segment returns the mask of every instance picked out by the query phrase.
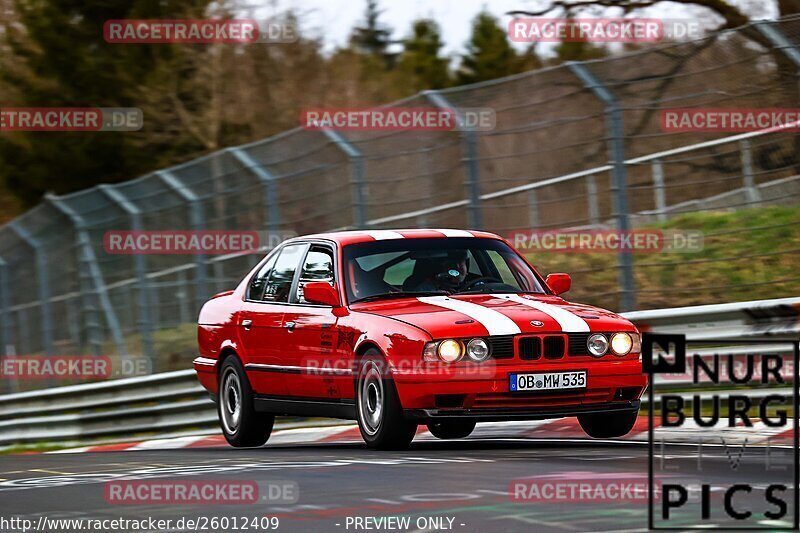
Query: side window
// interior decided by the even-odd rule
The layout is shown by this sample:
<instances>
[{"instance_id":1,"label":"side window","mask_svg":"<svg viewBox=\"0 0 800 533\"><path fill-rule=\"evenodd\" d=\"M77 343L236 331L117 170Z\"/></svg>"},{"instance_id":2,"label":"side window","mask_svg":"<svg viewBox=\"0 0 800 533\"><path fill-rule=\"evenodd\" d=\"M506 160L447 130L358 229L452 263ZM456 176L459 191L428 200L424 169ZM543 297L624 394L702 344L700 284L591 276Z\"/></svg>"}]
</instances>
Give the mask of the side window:
<instances>
[{"instance_id":1,"label":"side window","mask_svg":"<svg viewBox=\"0 0 800 533\"><path fill-rule=\"evenodd\" d=\"M334 280L333 257L333 251L327 247L315 245L311 247L305 259L298 284L297 295L297 301L301 303L307 303L303 297L303 288L306 283L313 282L326 282L333 284Z\"/></svg>"},{"instance_id":2,"label":"side window","mask_svg":"<svg viewBox=\"0 0 800 533\"><path fill-rule=\"evenodd\" d=\"M295 273L303 253L305 249L305 245L289 245L283 249L277 259L274 267L265 286L264 295L263 300L267 302L288 302L289 295Z\"/></svg>"},{"instance_id":3,"label":"side window","mask_svg":"<svg viewBox=\"0 0 800 533\"><path fill-rule=\"evenodd\" d=\"M252 279L248 288L247 299L252 300L262 300L265 286L275 264L278 254L273 254L271 258L266 262Z\"/></svg>"}]
</instances>

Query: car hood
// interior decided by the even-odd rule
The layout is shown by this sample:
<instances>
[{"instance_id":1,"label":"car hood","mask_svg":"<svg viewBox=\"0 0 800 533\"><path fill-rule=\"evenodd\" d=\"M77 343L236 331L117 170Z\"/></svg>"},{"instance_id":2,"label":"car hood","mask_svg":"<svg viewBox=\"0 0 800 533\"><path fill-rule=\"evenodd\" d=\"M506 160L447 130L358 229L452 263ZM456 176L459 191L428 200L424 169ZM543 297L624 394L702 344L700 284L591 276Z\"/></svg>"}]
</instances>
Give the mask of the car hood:
<instances>
[{"instance_id":1,"label":"car hood","mask_svg":"<svg viewBox=\"0 0 800 533\"><path fill-rule=\"evenodd\" d=\"M520 294L478 294L474 295L440 296L394 299L357 304L351 307L355 311L364 312L392 318L411 324L425 330L434 338L504 335L524 333L554 333L634 331L635 327L626 319L614 313L592 306L570 303L557 296Z\"/></svg>"}]
</instances>

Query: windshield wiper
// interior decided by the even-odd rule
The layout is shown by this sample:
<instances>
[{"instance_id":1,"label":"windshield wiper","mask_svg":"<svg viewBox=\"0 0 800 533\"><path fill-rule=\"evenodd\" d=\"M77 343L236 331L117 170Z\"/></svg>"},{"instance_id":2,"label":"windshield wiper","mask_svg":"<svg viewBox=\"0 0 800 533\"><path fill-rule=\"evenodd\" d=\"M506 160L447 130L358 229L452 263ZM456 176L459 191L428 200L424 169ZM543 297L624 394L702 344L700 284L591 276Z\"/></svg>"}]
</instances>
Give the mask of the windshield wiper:
<instances>
[{"instance_id":1,"label":"windshield wiper","mask_svg":"<svg viewBox=\"0 0 800 533\"><path fill-rule=\"evenodd\" d=\"M431 291L404 291L375 294L354 300L350 303L357 303L381 299L424 296L445 295L449 295L448 291L438 290Z\"/></svg>"}]
</instances>

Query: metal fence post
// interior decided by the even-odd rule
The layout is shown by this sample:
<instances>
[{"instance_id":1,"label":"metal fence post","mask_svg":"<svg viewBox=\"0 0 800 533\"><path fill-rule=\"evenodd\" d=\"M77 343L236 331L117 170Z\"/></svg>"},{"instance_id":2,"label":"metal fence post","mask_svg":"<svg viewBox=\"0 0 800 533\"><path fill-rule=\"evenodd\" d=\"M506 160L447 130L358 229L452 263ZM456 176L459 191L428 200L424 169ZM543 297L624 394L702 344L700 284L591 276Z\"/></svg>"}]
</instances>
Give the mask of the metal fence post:
<instances>
[{"instance_id":1,"label":"metal fence post","mask_svg":"<svg viewBox=\"0 0 800 533\"><path fill-rule=\"evenodd\" d=\"M630 227L627 182L624 151L624 136L622 112L615 96L584 64L577 62L569 62L568 67L581 81L604 105L609 138L608 144L609 160L612 167L612 183L611 190L614 201L614 207L617 230L623 233L630 232ZM621 311L631 311L635 309L635 287L633 261L632 254L628 251L622 251L618 254L619 276L619 281L621 292Z\"/></svg>"},{"instance_id":2,"label":"metal fence post","mask_svg":"<svg viewBox=\"0 0 800 533\"><path fill-rule=\"evenodd\" d=\"M360 151L336 131L325 128L321 131L344 152L351 161L352 169L351 178L352 194L352 198L354 213L354 221L355 227L361 229L369 226L368 217L368 208L366 202L363 163L363 157Z\"/></svg>"},{"instance_id":3,"label":"metal fence post","mask_svg":"<svg viewBox=\"0 0 800 533\"><path fill-rule=\"evenodd\" d=\"M17 219L9 223L9 228L13 231L27 244L33 249L35 257L38 283L38 296L40 301L41 313L41 322L40 327L45 354L49 355L54 354L54 341L53 336L49 277L47 269L47 261L45 248L43 243L32 235Z\"/></svg>"},{"instance_id":4,"label":"metal fence post","mask_svg":"<svg viewBox=\"0 0 800 533\"><path fill-rule=\"evenodd\" d=\"M654 200L656 208L657 220L663 222L667 220L664 176L662 163L658 158L652 161L652 176L654 187Z\"/></svg>"},{"instance_id":5,"label":"metal fence post","mask_svg":"<svg viewBox=\"0 0 800 533\"><path fill-rule=\"evenodd\" d=\"M599 207L597 183L594 175L590 175L586 177L586 182L588 199L589 221L591 226L597 226L600 224Z\"/></svg>"},{"instance_id":6,"label":"metal fence post","mask_svg":"<svg viewBox=\"0 0 800 533\"><path fill-rule=\"evenodd\" d=\"M153 372L157 369L152 335L153 327L150 316L150 290L146 267L146 262L143 254L138 253L133 255L133 262L139 286L139 293L137 301L139 331L141 335L143 352L150 359ZM142 231L141 210L126 198L120 191L106 184L98 185L98 189L127 214L133 231Z\"/></svg>"},{"instance_id":7,"label":"metal fence post","mask_svg":"<svg viewBox=\"0 0 800 533\"><path fill-rule=\"evenodd\" d=\"M265 222L268 230L277 234L280 230L280 215L277 184L276 177L269 171L257 162L251 155L241 148L237 147L227 149L244 167L258 178L263 187L265 214Z\"/></svg>"},{"instance_id":8,"label":"metal fence post","mask_svg":"<svg viewBox=\"0 0 800 533\"><path fill-rule=\"evenodd\" d=\"M476 132L471 126L461 128L461 134L464 145L465 183L467 189L468 203L468 221L471 229L479 229L483 228L480 179L478 164L478 144ZM421 93L436 106L442 109L454 111L460 124L465 123L461 119L461 114L453 104L438 91L428 90Z\"/></svg>"},{"instance_id":9,"label":"metal fence post","mask_svg":"<svg viewBox=\"0 0 800 533\"><path fill-rule=\"evenodd\" d=\"M189 204L190 210L190 223L194 231L201 231L204 227L203 207L200 203L200 198L177 177L167 170L154 172L167 186ZM206 266L204 254L197 252L194 256L194 260L196 271L196 276L195 299L198 313L208 296Z\"/></svg>"},{"instance_id":10,"label":"metal fence post","mask_svg":"<svg viewBox=\"0 0 800 533\"><path fill-rule=\"evenodd\" d=\"M761 200L760 194L755 185L754 179L751 144L748 139L744 139L739 142L740 146L744 190L749 204L758 204Z\"/></svg>"},{"instance_id":11,"label":"metal fence post","mask_svg":"<svg viewBox=\"0 0 800 533\"><path fill-rule=\"evenodd\" d=\"M76 232L78 250L78 265L84 312L87 317L88 342L93 346L96 355L100 355L102 342L102 336L99 323L96 317L94 304L87 298L90 292L96 293L108 327L120 355L128 355L127 348L121 330L120 324L109 297L104 280L93 249L85 220L65 202L56 196L48 194L45 198L59 211L67 217L73 225ZM91 287L87 287L86 280L88 280Z\"/></svg>"},{"instance_id":12,"label":"metal fence post","mask_svg":"<svg viewBox=\"0 0 800 533\"><path fill-rule=\"evenodd\" d=\"M0 352L4 355L9 355L11 351L11 324L12 320L9 308L11 299L10 296L8 278L8 263L0 256Z\"/></svg>"},{"instance_id":13,"label":"metal fence post","mask_svg":"<svg viewBox=\"0 0 800 533\"><path fill-rule=\"evenodd\" d=\"M529 225L533 228L538 228L540 223L539 210L537 195L537 191L535 188L528 191Z\"/></svg>"}]
</instances>

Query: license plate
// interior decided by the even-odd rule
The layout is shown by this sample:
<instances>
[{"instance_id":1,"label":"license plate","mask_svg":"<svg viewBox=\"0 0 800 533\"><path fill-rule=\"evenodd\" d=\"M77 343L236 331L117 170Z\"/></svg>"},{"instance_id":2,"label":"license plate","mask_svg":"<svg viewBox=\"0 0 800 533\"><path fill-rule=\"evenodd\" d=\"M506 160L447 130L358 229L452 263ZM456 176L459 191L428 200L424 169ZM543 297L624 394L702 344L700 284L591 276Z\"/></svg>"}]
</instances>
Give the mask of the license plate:
<instances>
[{"instance_id":1,"label":"license plate","mask_svg":"<svg viewBox=\"0 0 800 533\"><path fill-rule=\"evenodd\" d=\"M575 371L573 372L535 373L515 373L509 374L509 388L510 392L520 392L550 390L579 389L586 387L586 371Z\"/></svg>"}]
</instances>

